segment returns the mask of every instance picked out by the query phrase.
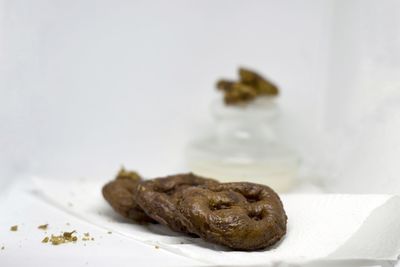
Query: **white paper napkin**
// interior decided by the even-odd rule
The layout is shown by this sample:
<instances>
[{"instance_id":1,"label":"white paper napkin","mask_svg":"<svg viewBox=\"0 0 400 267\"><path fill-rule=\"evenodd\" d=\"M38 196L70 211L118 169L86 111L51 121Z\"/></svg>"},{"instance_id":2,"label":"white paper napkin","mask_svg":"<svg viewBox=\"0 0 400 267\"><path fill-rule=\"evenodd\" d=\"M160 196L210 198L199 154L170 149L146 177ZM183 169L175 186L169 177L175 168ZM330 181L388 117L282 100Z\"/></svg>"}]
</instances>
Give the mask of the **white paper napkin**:
<instances>
[{"instance_id":1,"label":"white paper napkin","mask_svg":"<svg viewBox=\"0 0 400 267\"><path fill-rule=\"evenodd\" d=\"M113 211L103 199L101 193L102 181L94 181L81 179L64 181L51 179L35 178L34 182L36 195L45 201L83 220L133 239L158 246L169 251L207 263L221 265L265 265L277 263L301 263L317 260L351 260L362 259L385 260L396 260L400 253L400 197L388 195L333 195L327 194L303 195L281 195L288 217L288 229L286 237L276 246L267 250L252 252L238 252L205 242L198 238L193 238L171 231L165 227L158 225L139 225L122 218Z\"/></svg>"}]
</instances>

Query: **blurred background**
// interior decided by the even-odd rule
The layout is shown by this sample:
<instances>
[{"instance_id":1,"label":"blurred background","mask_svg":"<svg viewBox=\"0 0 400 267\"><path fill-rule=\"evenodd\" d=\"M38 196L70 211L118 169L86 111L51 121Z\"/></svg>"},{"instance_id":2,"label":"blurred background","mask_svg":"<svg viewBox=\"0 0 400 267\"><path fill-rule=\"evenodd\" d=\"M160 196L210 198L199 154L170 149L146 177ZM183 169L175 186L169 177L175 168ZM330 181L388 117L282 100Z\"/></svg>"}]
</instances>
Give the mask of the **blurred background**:
<instances>
[{"instance_id":1,"label":"blurred background","mask_svg":"<svg viewBox=\"0 0 400 267\"><path fill-rule=\"evenodd\" d=\"M364 193L400 193L400 2L394 0L380 1L320 1L314 0L278 1L46 1L3 0L0 10L0 65L1 69L0 92L0 178L3 185L15 179L36 175L65 179L73 177L112 177L121 165L150 177L186 171L184 152L189 141L209 127L212 120L209 107L213 99L222 97L215 89L216 79L234 77L238 66L248 66L266 75L280 87L279 104L284 115L282 123L286 130L282 138L301 155L304 169L311 175L322 179L328 191Z\"/></svg>"}]
</instances>

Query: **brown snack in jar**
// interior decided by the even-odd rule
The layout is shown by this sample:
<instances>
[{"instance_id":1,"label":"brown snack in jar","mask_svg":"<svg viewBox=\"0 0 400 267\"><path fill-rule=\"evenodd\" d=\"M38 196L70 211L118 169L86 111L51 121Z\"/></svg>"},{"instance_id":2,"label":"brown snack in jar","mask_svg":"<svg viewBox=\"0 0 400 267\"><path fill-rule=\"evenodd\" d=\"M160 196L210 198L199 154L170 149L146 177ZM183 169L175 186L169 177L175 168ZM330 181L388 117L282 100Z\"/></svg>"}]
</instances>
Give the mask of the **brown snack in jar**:
<instances>
[{"instance_id":1,"label":"brown snack in jar","mask_svg":"<svg viewBox=\"0 0 400 267\"><path fill-rule=\"evenodd\" d=\"M231 81L229 80L219 80L216 85L217 89L218 89L224 92L224 100L227 105L233 104L245 103L254 99L257 95L257 93L255 89L243 83Z\"/></svg>"},{"instance_id":2,"label":"brown snack in jar","mask_svg":"<svg viewBox=\"0 0 400 267\"><path fill-rule=\"evenodd\" d=\"M270 96L278 95L279 91L277 86L257 73L251 70L243 68L239 68L239 72L240 80L243 84L245 84L255 89L257 93L257 95L272 95Z\"/></svg>"},{"instance_id":3,"label":"brown snack in jar","mask_svg":"<svg viewBox=\"0 0 400 267\"><path fill-rule=\"evenodd\" d=\"M205 240L226 246L236 250L243 250L248 251L261 249L269 247L275 244L285 235L287 219L282 203L279 197L272 189L267 186L245 182L239 182L235 183L225 183L213 185L205 187L192 187L182 191L177 201L179 212L185 223L188 231L198 235Z\"/></svg>"},{"instance_id":4,"label":"brown snack in jar","mask_svg":"<svg viewBox=\"0 0 400 267\"><path fill-rule=\"evenodd\" d=\"M146 213L152 218L158 222L169 227L176 232L188 233L185 220L178 211L177 203L178 196L183 192L190 188L194 188L200 185L208 186L218 184L218 182L214 180L198 176L191 173L184 174L180 174L144 181L137 186L137 190L135 194L135 200Z\"/></svg>"},{"instance_id":5,"label":"brown snack in jar","mask_svg":"<svg viewBox=\"0 0 400 267\"><path fill-rule=\"evenodd\" d=\"M115 211L124 217L139 222L156 222L148 216L140 207L136 202L134 198L134 194L136 190L137 185L143 180L138 173L131 171L127 171L122 168L115 179L105 185L102 189L102 193L107 202L110 204Z\"/></svg>"},{"instance_id":6,"label":"brown snack in jar","mask_svg":"<svg viewBox=\"0 0 400 267\"><path fill-rule=\"evenodd\" d=\"M250 102L260 96L274 96L278 95L279 91L277 86L257 73L251 70L244 68L239 68L239 81L227 80L222 79L218 81L216 85L217 89L223 91L224 95L224 100L225 104L230 105L242 104Z\"/></svg>"},{"instance_id":7,"label":"brown snack in jar","mask_svg":"<svg viewBox=\"0 0 400 267\"><path fill-rule=\"evenodd\" d=\"M216 85L217 89L221 90L225 92L229 92L232 91L233 87L233 86L236 82L235 81L227 80L219 80Z\"/></svg>"}]
</instances>

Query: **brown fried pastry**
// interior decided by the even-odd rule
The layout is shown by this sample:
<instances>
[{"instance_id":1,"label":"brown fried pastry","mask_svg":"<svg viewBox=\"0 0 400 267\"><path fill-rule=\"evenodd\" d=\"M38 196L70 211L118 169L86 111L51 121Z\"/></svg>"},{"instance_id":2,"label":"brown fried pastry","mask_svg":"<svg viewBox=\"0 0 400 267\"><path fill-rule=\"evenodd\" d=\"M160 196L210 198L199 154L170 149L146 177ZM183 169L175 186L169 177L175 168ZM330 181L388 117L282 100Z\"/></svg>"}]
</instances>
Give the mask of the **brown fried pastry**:
<instances>
[{"instance_id":1,"label":"brown fried pastry","mask_svg":"<svg viewBox=\"0 0 400 267\"><path fill-rule=\"evenodd\" d=\"M226 104L246 103L254 99L257 95L257 94L256 90L252 87L243 83L224 80L220 80L217 84L217 88L223 91L224 91L224 100Z\"/></svg>"},{"instance_id":2,"label":"brown fried pastry","mask_svg":"<svg viewBox=\"0 0 400 267\"><path fill-rule=\"evenodd\" d=\"M252 70L247 69L242 67L238 69L239 77L239 81L227 80L223 79L218 81L216 84L217 89L222 91L224 94L224 100L225 104L230 105L239 105L251 102L255 99L260 96L267 96L271 97L279 94L279 90L277 86L273 83L259 74Z\"/></svg>"},{"instance_id":3,"label":"brown fried pastry","mask_svg":"<svg viewBox=\"0 0 400 267\"><path fill-rule=\"evenodd\" d=\"M144 212L136 202L134 198L134 193L138 184L142 181L141 177L135 172L130 171L126 171L122 168L115 179L105 185L102 189L102 193L107 202L111 205L114 210L121 215L126 218L128 218L138 222L156 222Z\"/></svg>"},{"instance_id":4,"label":"brown fried pastry","mask_svg":"<svg viewBox=\"0 0 400 267\"><path fill-rule=\"evenodd\" d=\"M274 245L285 235L287 218L281 202L278 195L270 188L266 186L252 183L243 182L241 183L227 183L212 185L201 187L190 187L183 191L181 191L177 201L177 205L179 212L186 227L187 231L198 235L205 240L215 243L227 246L236 250L244 250L248 251L262 249Z\"/></svg>"},{"instance_id":5,"label":"brown fried pastry","mask_svg":"<svg viewBox=\"0 0 400 267\"><path fill-rule=\"evenodd\" d=\"M135 194L135 200L146 213L152 218L158 222L169 227L173 230L179 232L188 233L185 220L178 212L176 202L181 193L190 188L194 188L201 185L207 186L219 184L214 180L197 176L191 173L187 173L185 174L180 174L144 181L137 186L137 190Z\"/></svg>"},{"instance_id":6,"label":"brown fried pastry","mask_svg":"<svg viewBox=\"0 0 400 267\"><path fill-rule=\"evenodd\" d=\"M242 83L247 85L255 89L258 95L269 95L271 96L278 95L279 91L277 86L257 73L251 70L243 68L239 68L239 72L240 80Z\"/></svg>"},{"instance_id":7,"label":"brown fried pastry","mask_svg":"<svg viewBox=\"0 0 400 267\"><path fill-rule=\"evenodd\" d=\"M137 173L121 170L116 179L103 187L103 195L113 208L123 216L141 222L159 222L175 231L199 236L205 240L226 246L236 250L252 251L269 247L277 243L286 234L287 217L279 196L268 186L245 182L227 183L219 183L214 180L197 176L191 173L175 175L143 181Z\"/></svg>"}]
</instances>

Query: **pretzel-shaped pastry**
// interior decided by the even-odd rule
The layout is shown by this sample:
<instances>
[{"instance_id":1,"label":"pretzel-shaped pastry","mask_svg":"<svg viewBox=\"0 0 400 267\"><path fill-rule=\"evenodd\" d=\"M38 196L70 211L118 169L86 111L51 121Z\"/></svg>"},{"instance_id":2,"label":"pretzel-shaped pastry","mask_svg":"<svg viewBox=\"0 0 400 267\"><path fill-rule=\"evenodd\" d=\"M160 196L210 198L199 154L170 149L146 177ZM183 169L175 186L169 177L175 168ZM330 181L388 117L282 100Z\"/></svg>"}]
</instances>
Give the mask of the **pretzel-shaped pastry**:
<instances>
[{"instance_id":1,"label":"pretzel-shaped pastry","mask_svg":"<svg viewBox=\"0 0 400 267\"><path fill-rule=\"evenodd\" d=\"M106 200L112 207L115 211L124 217L139 222L143 223L148 222L156 222L151 218L150 218L136 202L134 199L134 193L138 184L142 181L141 177L136 172L126 171L123 169L121 169L116 178L112 181L108 183L102 188L102 192L103 196Z\"/></svg>"},{"instance_id":2,"label":"pretzel-shaped pastry","mask_svg":"<svg viewBox=\"0 0 400 267\"><path fill-rule=\"evenodd\" d=\"M189 188L195 187L201 185L205 185L217 184L217 181L197 176L191 173L180 174L144 181L138 185L136 193L136 201L151 218L164 225L168 226L175 231L184 233L188 233L186 225L187 225L186 219L180 216L176 205L177 197L182 192Z\"/></svg>"},{"instance_id":3,"label":"pretzel-shaped pastry","mask_svg":"<svg viewBox=\"0 0 400 267\"><path fill-rule=\"evenodd\" d=\"M144 181L138 185L135 195L135 200L146 213L149 216L158 222L169 227L173 230L179 232L188 233L185 220L179 213L176 206L177 198L180 194L189 188L194 188L201 185L207 186L215 184L215 185L219 183L214 180L197 176L191 173L180 174Z\"/></svg>"},{"instance_id":4,"label":"pretzel-shaped pastry","mask_svg":"<svg viewBox=\"0 0 400 267\"><path fill-rule=\"evenodd\" d=\"M279 197L272 189L267 186L245 182L239 182L237 183L228 183L218 184L201 187L191 187L181 192L177 204L179 211L183 218L188 231L198 235L205 240L224 245L237 250L255 250L265 248L274 245L285 235L287 218Z\"/></svg>"}]
</instances>

